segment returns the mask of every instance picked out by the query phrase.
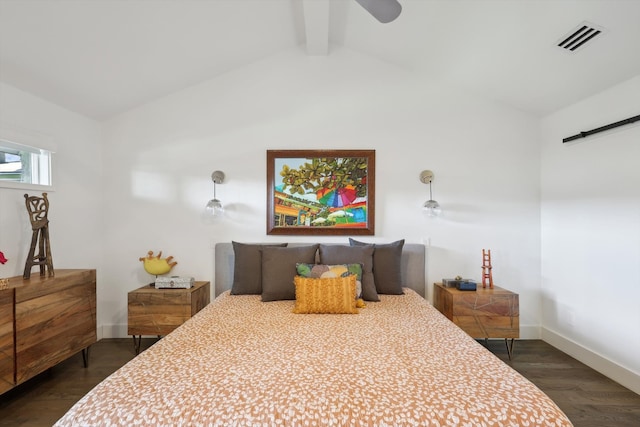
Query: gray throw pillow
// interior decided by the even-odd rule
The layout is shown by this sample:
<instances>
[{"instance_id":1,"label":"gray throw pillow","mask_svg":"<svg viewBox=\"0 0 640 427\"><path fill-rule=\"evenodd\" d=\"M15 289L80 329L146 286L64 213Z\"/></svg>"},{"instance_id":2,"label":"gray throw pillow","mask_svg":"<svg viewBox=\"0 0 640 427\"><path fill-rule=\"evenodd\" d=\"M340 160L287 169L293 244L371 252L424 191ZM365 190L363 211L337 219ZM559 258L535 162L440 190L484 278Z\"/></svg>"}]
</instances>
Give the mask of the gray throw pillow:
<instances>
[{"instance_id":1,"label":"gray throw pillow","mask_svg":"<svg viewBox=\"0 0 640 427\"><path fill-rule=\"evenodd\" d=\"M386 294L399 295L403 294L403 289L401 263L403 246L405 242L404 239L387 244L374 244L373 263L373 273L376 289L379 294ZM371 246L369 244L349 238L350 246Z\"/></svg>"},{"instance_id":2,"label":"gray throw pillow","mask_svg":"<svg viewBox=\"0 0 640 427\"><path fill-rule=\"evenodd\" d=\"M248 244L232 241L234 253L234 276L231 290L231 294L235 295L254 294L262 294L262 274L261 270L262 262L262 256L261 249L266 246L286 247L287 243L269 245L257 244Z\"/></svg>"},{"instance_id":3,"label":"gray throw pillow","mask_svg":"<svg viewBox=\"0 0 640 427\"><path fill-rule=\"evenodd\" d=\"M297 274L296 263L315 263L317 249L317 245L294 247L266 247L262 248L262 301L291 300L296 300L295 291L294 278Z\"/></svg>"},{"instance_id":4,"label":"gray throw pillow","mask_svg":"<svg viewBox=\"0 0 640 427\"><path fill-rule=\"evenodd\" d=\"M367 301L379 301L379 299L374 280L373 271L373 255L374 249L373 245L361 246L325 245L321 243L319 251L321 264L342 264L359 263L363 265L362 284L362 298Z\"/></svg>"}]
</instances>

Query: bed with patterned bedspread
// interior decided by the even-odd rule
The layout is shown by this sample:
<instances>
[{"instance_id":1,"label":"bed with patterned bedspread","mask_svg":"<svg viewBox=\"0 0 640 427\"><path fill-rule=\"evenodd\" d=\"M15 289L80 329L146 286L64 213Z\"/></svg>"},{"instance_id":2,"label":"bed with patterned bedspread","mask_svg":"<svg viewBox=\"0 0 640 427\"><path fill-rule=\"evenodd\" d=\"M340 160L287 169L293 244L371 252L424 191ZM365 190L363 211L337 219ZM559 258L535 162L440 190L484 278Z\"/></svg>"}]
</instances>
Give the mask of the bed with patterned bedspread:
<instances>
[{"instance_id":1,"label":"bed with patterned bedspread","mask_svg":"<svg viewBox=\"0 0 640 427\"><path fill-rule=\"evenodd\" d=\"M562 426L570 426L571 422L552 400L528 380L497 358L442 315L414 290L404 287L401 295L379 295L379 301L369 301L355 314L294 314L295 300L263 301L260 295L233 295L227 289L194 317L136 357L89 392L58 421L57 426L118 425L199 426Z\"/></svg>"}]
</instances>

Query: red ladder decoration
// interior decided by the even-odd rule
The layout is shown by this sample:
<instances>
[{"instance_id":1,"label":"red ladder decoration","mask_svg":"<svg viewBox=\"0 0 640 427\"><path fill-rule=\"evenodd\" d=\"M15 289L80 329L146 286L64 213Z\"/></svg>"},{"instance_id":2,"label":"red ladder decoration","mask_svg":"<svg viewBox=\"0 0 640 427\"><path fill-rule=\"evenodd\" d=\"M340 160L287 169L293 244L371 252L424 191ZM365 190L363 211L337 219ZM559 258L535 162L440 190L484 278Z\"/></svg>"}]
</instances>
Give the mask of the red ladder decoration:
<instances>
[{"instance_id":1,"label":"red ladder decoration","mask_svg":"<svg viewBox=\"0 0 640 427\"><path fill-rule=\"evenodd\" d=\"M487 284L489 285L489 288L493 289L492 269L491 260L491 250L482 249L483 262L482 269L482 282L483 288L486 288Z\"/></svg>"}]
</instances>

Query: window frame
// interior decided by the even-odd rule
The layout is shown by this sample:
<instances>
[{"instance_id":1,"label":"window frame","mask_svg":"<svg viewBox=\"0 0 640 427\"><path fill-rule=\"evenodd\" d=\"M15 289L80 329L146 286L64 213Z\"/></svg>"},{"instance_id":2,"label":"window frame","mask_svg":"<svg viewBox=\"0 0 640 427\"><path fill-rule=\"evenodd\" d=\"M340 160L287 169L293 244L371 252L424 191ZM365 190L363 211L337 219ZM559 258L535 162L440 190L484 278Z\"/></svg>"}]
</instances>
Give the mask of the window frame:
<instances>
[{"instance_id":1,"label":"window frame","mask_svg":"<svg viewBox=\"0 0 640 427\"><path fill-rule=\"evenodd\" d=\"M49 137L37 134L12 131L0 127L0 148L10 152L31 153L31 158L29 164L29 172L32 180L35 174L37 178L43 174L47 177L45 183L40 183L44 180L39 179L38 183L4 180L0 179L0 188L45 191L55 191L54 184L54 151ZM34 163L37 169L33 170Z\"/></svg>"}]
</instances>

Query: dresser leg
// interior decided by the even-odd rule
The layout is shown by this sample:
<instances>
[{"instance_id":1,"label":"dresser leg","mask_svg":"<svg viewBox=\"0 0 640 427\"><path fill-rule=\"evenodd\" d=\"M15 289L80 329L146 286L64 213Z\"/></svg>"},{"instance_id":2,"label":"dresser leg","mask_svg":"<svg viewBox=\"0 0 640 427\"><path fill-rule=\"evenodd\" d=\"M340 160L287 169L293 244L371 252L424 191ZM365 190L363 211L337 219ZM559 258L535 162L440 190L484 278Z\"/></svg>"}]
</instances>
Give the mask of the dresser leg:
<instances>
[{"instance_id":1,"label":"dresser leg","mask_svg":"<svg viewBox=\"0 0 640 427\"><path fill-rule=\"evenodd\" d=\"M509 339L505 338L505 346L506 344L509 360L511 360L513 352L514 338L511 338L510 342L509 343Z\"/></svg>"},{"instance_id":2,"label":"dresser leg","mask_svg":"<svg viewBox=\"0 0 640 427\"><path fill-rule=\"evenodd\" d=\"M89 362L89 351L90 347L87 347L82 350L83 364L84 368L88 368Z\"/></svg>"}]
</instances>

